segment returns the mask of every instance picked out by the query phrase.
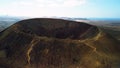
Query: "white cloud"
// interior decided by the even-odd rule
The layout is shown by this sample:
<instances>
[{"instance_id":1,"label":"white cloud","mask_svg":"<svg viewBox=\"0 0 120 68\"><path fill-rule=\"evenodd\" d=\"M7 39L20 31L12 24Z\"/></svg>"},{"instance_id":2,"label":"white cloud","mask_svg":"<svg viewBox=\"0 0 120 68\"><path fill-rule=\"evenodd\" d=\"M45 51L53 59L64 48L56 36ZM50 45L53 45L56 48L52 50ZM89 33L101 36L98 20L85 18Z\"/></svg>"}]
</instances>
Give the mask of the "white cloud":
<instances>
[{"instance_id":1,"label":"white cloud","mask_svg":"<svg viewBox=\"0 0 120 68\"><path fill-rule=\"evenodd\" d=\"M86 0L67 0L65 1L64 1L63 5L69 7L67 6L75 7L73 6L78 6L82 5L86 3Z\"/></svg>"},{"instance_id":2,"label":"white cloud","mask_svg":"<svg viewBox=\"0 0 120 68\"><path fill-rule=\"evenodd\" d=\"M19 5L23 6L21 5L28 6L32 6L45 7L73 7L82 5L86 3L88 1L84 0L28 0L30 1L26 0L24 1L20 0L22 1L14 2L13 5Z\"/></svg>"},{"instance_id":3,"label":"white cloud","mask_svg":"<svg viewBox=\"0 0 120 68\"><path fill-rule=\"evenodd\" d=\"M78 15L75 13L79 11L73 10L73 8L77 7L75 6L80 6L80 7L88 2L85 0L18 0L20 1L15 1L11 3L7 6L2 8L0 8L2 11L0 11L1 12L5 14L5 13L9 15L13 15L26 16L72 16L74 14Z\"/></svg>"}]
</instances>

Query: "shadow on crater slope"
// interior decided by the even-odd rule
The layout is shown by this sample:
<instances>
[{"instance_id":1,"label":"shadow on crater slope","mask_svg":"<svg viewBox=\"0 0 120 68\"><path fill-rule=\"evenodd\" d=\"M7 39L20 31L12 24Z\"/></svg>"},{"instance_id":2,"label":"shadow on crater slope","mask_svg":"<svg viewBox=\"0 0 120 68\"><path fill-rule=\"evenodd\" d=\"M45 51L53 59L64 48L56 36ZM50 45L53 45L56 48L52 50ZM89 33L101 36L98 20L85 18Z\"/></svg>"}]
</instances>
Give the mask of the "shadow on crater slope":
<instances>
[{"instance_id":1,"label":"shadow on crater slope","mask_svg":"<svg viewBox=\"0 0 120 68\"><path fill-rule=\"evenodd\" d=\"M120 42L104 32L100 29L95 26L91 25L81 22L69 21L60 19L40 18L35 18L37 19L33 19L23 20L18 22L6 29L0 33L0 68L2 67L3 68L119 68L120 60Z\"/></svg>"}]
</instances>

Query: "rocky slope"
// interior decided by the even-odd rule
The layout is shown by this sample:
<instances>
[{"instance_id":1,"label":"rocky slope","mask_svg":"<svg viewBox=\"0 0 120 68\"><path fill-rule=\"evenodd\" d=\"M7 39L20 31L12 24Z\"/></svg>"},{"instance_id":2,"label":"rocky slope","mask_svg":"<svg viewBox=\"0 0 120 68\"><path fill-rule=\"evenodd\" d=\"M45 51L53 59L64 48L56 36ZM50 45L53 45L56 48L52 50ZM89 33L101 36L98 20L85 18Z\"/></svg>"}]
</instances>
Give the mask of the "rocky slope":
<instances>
[{"instance_id":1,"label":"rocky slope","mask_svg":"<svg viewBox=\"0 0 120 68\"><path fill-rule=\"evenodd\" d=\"M39 18L35 18L37 19L31 19L20 21L16 23L0 33L0 68L118 68L120 67L119 63L120 65L120 42L104 32L100 29L94 26L80 22L70 21L59 19Z\"/></svg>"}]
</instances>

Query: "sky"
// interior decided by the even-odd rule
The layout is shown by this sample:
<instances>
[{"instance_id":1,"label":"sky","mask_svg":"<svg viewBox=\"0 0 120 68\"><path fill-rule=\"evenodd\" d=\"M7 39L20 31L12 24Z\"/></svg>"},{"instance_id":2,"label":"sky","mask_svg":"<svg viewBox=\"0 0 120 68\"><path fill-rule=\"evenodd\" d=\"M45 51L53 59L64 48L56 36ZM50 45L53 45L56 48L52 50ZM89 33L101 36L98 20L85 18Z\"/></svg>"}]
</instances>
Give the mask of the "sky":
<instances>
[{"instance_id":1,"label":"sky","mask_svg":"<svg viewBox=\"0 0 120 68\"><path fill-rule=\"evenodd\" d=\"M91 17L98 18L120 18L120 0L0 0L0 15L4 15L17 16L36 17L74 17L89 18L93 18Z\"/></svg>"}]
</instances>

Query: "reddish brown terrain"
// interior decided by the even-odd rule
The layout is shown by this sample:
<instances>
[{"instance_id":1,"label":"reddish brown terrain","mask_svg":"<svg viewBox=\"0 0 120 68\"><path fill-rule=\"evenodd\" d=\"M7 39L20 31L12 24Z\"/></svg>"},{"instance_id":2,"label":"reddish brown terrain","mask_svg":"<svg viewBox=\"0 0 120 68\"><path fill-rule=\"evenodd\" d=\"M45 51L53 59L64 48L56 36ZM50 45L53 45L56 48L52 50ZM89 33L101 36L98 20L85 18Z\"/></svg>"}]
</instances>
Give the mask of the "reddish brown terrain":
<instances>
[{"instance_id":1,"label":"reddish brown terrain","mask_svg":"<svg viewBox=\"0 0 120 68\"><path fill-rule=\"evenodd\" d=\"M23 20L18 22L1 32L0 33L0 68L119 68L120 66L120 42L104 32L100 29L95 26L87 24L86 24L82 22L69 21L60 19L40 18L35 18L37 19L33 19Z\"/></svg>"}]
</instances>

